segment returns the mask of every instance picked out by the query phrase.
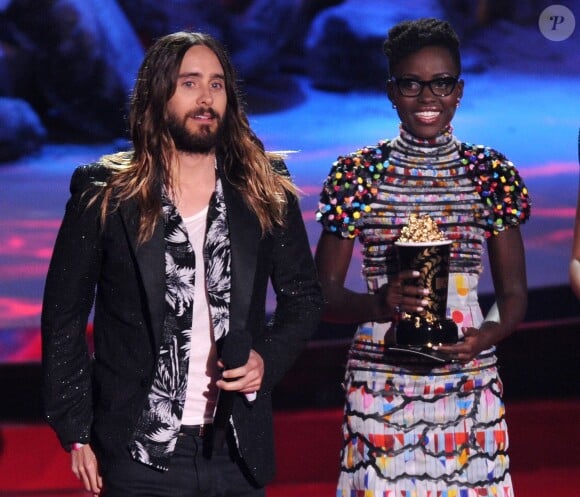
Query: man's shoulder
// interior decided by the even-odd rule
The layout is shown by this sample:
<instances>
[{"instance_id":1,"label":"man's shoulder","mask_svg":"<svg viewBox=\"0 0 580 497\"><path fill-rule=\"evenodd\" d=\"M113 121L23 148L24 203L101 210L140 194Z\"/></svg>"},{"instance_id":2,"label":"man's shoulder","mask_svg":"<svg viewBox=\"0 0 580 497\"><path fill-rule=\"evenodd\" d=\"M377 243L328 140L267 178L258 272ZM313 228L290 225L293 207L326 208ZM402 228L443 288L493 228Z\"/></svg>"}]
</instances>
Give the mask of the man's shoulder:
<instances>
[{"instance_id":1,"label":"man's shoulder","mask_svg":"<svg viewBox=\"0 0 580 497\"><path fill-rule=\"evenodd\" d=\"M289 176L290 174L282 154L274 153L269 153L268 156L272 169L277 173L284 176Z\"/></svg>"},{"instance_id":2,"label":"man's shoulder","mask_svg":"<svg viewBox=\"0 0 580 497\"><path fill-rule=\"evenodd\" d=\"M77 166L73 173L73 178L77 178L77 181L88 182L106 181L110 177L112 170L105 164L101 162L94 162L92 163L84 164Z\"/></svg>"},{"instance_id":3,"label":"man's shoulder","mask_svg":"<svg viewBox=\"0 0 580 497\"><path fill-rule=\"evenodd\" d=\"M104 156L94 162L80 165L74 170L71 180L71 192L85 189L90 186L104 186L108 181L115 170L118 170L129 163L132 157L130 153L125 152Z\"/></svg>"}]
</instances>

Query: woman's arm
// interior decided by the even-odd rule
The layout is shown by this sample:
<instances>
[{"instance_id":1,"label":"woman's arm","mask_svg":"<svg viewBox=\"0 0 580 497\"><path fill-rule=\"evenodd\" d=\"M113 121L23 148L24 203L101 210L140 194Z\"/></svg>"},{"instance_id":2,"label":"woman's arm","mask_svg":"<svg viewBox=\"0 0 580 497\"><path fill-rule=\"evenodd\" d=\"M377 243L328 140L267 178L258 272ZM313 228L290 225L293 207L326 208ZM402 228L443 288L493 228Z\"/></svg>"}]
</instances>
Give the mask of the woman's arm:
<instances>
[{"instance_id":1,"label":"woman's arm","mask_svg":"<svg viewBox=\"0 0 580 497\"><path fill-rule=\"evenodd\" d=\"M355 239L342 238L325 231L321 235L316 249L315 260L323 292L325 305L323 312L323 319L329 322L340 323L360 323L370 321L384 322L392 320L398 306L402 311L413 312L421 311L420 307L427 304L420 295L424 293L424 289L418 286L402 285L402 280L415 278L419 275L409 271L403 272L392 279L391 283L384 285L377 294L358 293L348 289L344 286L354 247Z\"/></svg>"},{"instance_id":2,"label":"woman's arm","mask_svg":"<svg viewBox=\"0 0 580 497\"><path fill-rule=\"evenodd\" d=\"M499 326L494 326L493 331L489 331L489 337L490 344L496 344L514 332L518 324L524 319L527 307L527 282L524 247L519 227L512 227L488 239L488 248L491 271L493 280L496 300L499 311L500 321Z\"/></svg>"},{"instance_id":3,"label":"woman's arm","mask_svg":"<svg viewBox=\"0 0 580 497\"><path fill-rule=\"evenodd\" d=\"M485 321L479 330L470 327L464 330L464 340L454 345L442 346L438 349L449 354L460 361L466 362L474 358L481 352L496 344L514 332L517 326L524 318L527 306L527 284L524 249L521 233L518 227L511 227L488 239L488 246L489 258L495 293L495 297L499 313L499 322L493 321Z\"/></svg>"}]
</instances>

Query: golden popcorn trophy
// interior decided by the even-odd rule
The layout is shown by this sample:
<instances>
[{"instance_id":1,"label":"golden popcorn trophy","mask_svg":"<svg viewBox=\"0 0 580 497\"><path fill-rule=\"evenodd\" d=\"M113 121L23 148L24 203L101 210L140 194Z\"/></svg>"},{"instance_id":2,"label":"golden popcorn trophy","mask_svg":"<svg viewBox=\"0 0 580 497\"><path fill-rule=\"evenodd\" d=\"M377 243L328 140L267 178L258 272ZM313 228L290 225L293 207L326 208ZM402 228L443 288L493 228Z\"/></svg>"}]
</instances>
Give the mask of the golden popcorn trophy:
<instances>
[{"instance_id":1,"label":"golden popcorn trophy","mask_svg":"<svg viewBox=\"0 0 580 497\"><path fill-rule=\"evenodd\" d=\"M401 235L395 245L400 271L408 269L418 271L421 275L416 279L406 281L402 284L419 285L429 289L429 294L423 298L428 302L421 313L402 313L394 323L394 333L396 346L407 347L418 352L428 352L433 346L458 342L458 328L454 321L446 317L447 295L449 276L449 262L451 243L439 230L435 222L428 216L419 216L411 214L408 225L401 230ZM428 353L431 356L435 355L437 359L444 360L441 355Z\"/></svg>"}]
</instances>

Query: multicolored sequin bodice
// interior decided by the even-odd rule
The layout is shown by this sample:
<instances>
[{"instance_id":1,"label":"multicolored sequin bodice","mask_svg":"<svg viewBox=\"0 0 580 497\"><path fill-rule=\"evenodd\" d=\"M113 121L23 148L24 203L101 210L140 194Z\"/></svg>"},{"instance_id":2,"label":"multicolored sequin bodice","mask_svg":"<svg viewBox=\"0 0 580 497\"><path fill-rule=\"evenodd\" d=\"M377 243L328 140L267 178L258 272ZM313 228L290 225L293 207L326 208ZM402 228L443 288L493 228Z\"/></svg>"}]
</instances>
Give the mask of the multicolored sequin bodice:
<instances>
[{"instance_id":1,"label":"multicolored sequin bodice","mask_svg":"<svg viewBox=\"0 0 580 497\"><path fill-rule=\"evenodd\" d=\"M483 243L486 237L525 220L529 214L527 191L513 164L496 151L485 147L466 144L456 139L449 129L432 140L419 140L402 129L400 134L396 139L379 142L376 146L363 148L353 154L341 157L334 163L323 189L317 217L326 230L346 238L358 237L363 245L363 272L370 291L374 291L388 280L388 276L397 270L393 244L411 213L427 214L435 220L448 239L453 241L451 253L451 272L478 275L482 272Z\"/></svg>"}]
</instances>

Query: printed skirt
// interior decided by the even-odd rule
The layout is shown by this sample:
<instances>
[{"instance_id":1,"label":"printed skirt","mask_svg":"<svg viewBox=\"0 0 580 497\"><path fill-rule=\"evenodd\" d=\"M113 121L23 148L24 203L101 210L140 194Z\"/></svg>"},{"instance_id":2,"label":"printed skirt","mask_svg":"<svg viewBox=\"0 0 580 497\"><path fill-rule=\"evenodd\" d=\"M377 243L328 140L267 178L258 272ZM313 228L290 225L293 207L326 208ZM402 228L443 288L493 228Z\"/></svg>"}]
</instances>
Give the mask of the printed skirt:
<instances>
[{"instance_id":1,"label":"printed skirt","mask_svg":"<svg viewBox=\"0 0 580 497\"><path fill-rule=\"evenodd\" d=\"M383 344L362 339L359 332L351 347L345 380L345 404L343 428L343 447L341 453L341 469L336 496L344 497L513 497L507 450L509 445L502 394L502 384L498 374L494 351L490 350L468 364L448 364L436 367L408 364L404 366L386 363Z\"/></svg>"}]
</instances>

